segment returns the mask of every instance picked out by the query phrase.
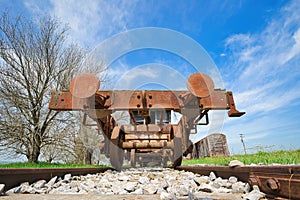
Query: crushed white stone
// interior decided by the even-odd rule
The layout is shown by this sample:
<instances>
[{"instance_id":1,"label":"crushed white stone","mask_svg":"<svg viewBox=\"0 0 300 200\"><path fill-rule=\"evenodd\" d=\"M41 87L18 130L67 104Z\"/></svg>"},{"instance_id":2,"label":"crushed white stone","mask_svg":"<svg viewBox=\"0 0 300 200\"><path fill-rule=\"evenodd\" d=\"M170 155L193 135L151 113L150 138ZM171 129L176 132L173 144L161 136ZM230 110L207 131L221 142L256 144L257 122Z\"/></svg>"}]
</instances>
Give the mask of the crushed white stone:
<instances>
[{"instance_id":1,"label":"crushed white stone","mask_svg":"<svg viewBox=\"0 0 300 200\"><path fill-rule=\"evenodd\" d=\"M245 166L244 165L244 163L238 160L232 160L231 162L230 160L229 167Z\"/></svg>"},{"instance_id":2,"label":"crushed white stone","mask_svg":"<svg viewBox=\"0 0 300 200\"><path fill-rule=\"evenodd\" d=\"M0 184L0 196L3 194L5 186L5 184Z\"/></svg>"},{"instance_id":3,"label":"crushed white stone","mask_svg":"<svg viewBox=\"0 0 300 200\"><path fill-rule=\"evenodd\" d=\"M263 198L265 195L256 188L251 193L249 184L239 181L236 177L232 176L228 179L222 179L211 172L209 176L204 176L190 172L181 171L164 168L139 168L137 169L129 169L118 172L109 170L103 173L91 174L84 176L73 176L70 174L66 174L63 178L53 177L50 181L40 180L32 184L27 183L22 183L20 186L13 188L6 192L7 195L14 193L25 194L23 193L40 194L94 194L105 195L128 194L136 194L140 195L147 194L159 194L161 199L166 200L174 200L183 197L189 198L199 193L218 194L222 193L227 194L239 194L242 199L252 199Z\"/></svg>"}]
</instances>

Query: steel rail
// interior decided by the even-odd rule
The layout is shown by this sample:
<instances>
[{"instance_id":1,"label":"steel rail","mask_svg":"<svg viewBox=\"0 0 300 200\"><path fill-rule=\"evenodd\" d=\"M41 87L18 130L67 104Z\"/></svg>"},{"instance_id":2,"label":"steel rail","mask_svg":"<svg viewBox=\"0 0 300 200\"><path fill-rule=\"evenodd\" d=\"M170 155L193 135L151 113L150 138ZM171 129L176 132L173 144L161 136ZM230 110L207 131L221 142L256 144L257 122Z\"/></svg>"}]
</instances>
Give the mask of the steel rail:
<instances>
[{"instance_id":1,"label":"steel rail","mask_svg":"<svg viewBox=\"0 0 300 200\"><path fill-rule=\"evenodd\" d=\"M42 179L47 180L49 180L55 176L60 177L70 173L73 176L100 173L104 172L110 169L115 170L111 168L0 168L0 184L5 184L4 192L10 189L19 185L24 182L29 182L30 184Z\"/></svg>"},{"instance_id":2,"label":"steel rail","mask_svg":"<svg viewBox=\"0 0 300 200\"><path fill-rule=\"evenodd\" d=\"M188 171L208 176L213 171L218 177L227 178L231 176L237 177L240 181L247 182L252 186L254 185L258 185L261 191L267 194L267 197L274 198L300 199L300 165L290 165L268 166L239 166L235 167L217 166L212 166L186 165L175 168L175 169ZM109 169L114 170L111 168L37 168L28 168L24 169L16 168L12 169L2 168L0 170L0 183L5 184L5 191L17 186L24 182L32 183L42 179L49 180L55 176L61 177L69 173L73 176L90 174L101 173Z\"/></svg>"},{"instance_id":3,"label":"steel rail","mask_svg":"<svg viewBox=\"0 0 300 200\"><path fill-rule=\"evenodd\" d=\"M254 185L258 185L261 191L265 193L267 197L274 198L278 197L282 198L293 199L300 199L300 165L289 165L267 166L239 166L235 167L219 166L208 166L191 165L187 166L180 166L175 169L188 171L207 176L213 171L218 177L224 178L228 178L231 176L237 177L240 181L247 182L252 186Z\"/></svg>"}]
</instances>

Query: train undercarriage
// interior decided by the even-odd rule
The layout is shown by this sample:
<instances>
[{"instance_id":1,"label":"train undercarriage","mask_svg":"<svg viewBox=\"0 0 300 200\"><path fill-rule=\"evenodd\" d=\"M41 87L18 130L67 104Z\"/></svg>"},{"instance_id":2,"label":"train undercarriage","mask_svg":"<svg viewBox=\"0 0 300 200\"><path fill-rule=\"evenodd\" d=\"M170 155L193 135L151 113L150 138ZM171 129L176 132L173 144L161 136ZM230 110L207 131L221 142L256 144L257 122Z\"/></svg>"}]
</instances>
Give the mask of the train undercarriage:
<instances>
[{"instance_id":1,"label":"train undercarriage","mask_svg":"<svg viewBox=\"0 0 300 200\"><path fill-rule=\"evenodd\" d=\"M214 84L212 80L208 75L199 72L189 76L187 83L188 90L184 91L158 90L98 90L101 82L95 75L87 73L81 74L72 79L69 91L53 91L49 105L49 109L60 111L70 111L75 110L84 112L83 124L87 126L95 125L101 130L105 137L104 142L100 145L103 153L110 158L111 165L117 169L121 169L123 164L124 158L130 161L130 165L134 168L137 164L144 166L151 162L155 162L163 166L169 166L176 167L181 165L182 157L192 152L192 143L189 138L190 134L197 132L197 125L207 125L209 122L208 112L211 110L228 110L228 117L241 117L246 112L240 112L236 109L232 93L233 92L214 88ZM174 113L179 113L182 117L174 123L171 118ZM86 119L89 117L96 123L88 124ZM120 113L117 117L115 113ZM121 113L126 113L125 117Z\"/></svg>"}]
</instances>

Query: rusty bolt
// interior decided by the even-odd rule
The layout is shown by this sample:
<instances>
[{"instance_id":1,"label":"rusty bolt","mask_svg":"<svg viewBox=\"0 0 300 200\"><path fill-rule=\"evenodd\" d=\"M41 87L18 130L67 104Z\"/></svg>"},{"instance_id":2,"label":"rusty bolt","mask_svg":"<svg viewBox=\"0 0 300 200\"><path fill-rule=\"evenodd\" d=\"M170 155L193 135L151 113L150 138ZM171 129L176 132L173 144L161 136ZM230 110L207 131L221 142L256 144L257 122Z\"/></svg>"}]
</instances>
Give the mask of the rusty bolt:
<instances>
[{"instance_id":1,"label":"rusty bolt","mask_svg":"<svg viewBox=\"0 0 300 200\"><path fill-rule=\"evenodd\" d=\"M250 175L248 181L249 184L253 186L254 185L259 185L259 181L258 180L254 175Z\"/></svg>"},{"instance_id":2,"label":"rusty bolt","mask_svg":"<svg viewBox=\"0 0 300 200\"><path fill-rule=\"evenodd\" d=\"M277 179L273 178L270 178L266 180L266 186L273 191L278 191L280 189L280 185Z\"/></svg>"}]
</instances>

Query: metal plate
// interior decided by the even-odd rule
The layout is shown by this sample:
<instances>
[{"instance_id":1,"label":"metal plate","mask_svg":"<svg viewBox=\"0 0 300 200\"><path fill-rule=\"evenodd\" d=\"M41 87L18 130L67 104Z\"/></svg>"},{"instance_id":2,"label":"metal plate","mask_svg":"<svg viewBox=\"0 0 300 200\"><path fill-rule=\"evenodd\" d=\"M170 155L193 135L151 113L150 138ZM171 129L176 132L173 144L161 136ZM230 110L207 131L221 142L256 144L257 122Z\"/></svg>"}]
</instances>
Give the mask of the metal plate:
<instances>
[{"instance_id":1,"label":"metal plate","mask_svg":"<svg viewBox=\"0 0 300 200\"><path fill-rule=\"evenodd\" d=\"M208 97L210 94L214 89L214 83L212 79L207 75L203 73L200 72L190 75L187 81L187 87L192 94L196 96L201 98L204 97Z\"/></svg>"},{"instance_id":2,"label":"metal plate","mask_svg":"<svg viewBox=\"0 0 300 200\"><path fill-rule=\"evenodd\" d=\"M90 97L95 94L98 90L100 86L100 81L94 74L88 73L83 73L73 78L70 84L69 88L72 95L79 98L86 98Z\"/></svg>"}]
</instances>

